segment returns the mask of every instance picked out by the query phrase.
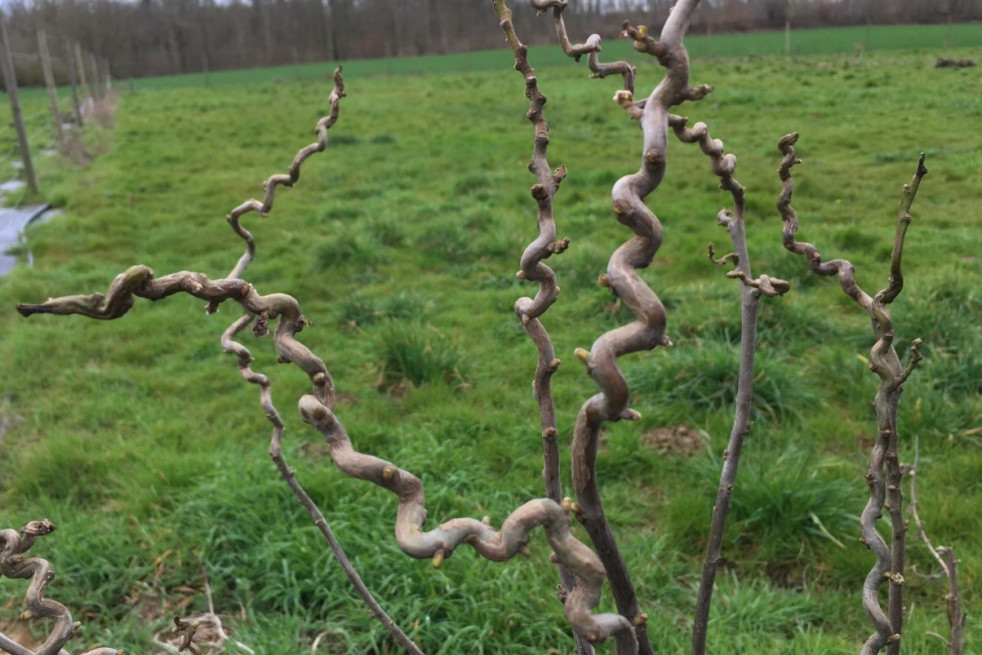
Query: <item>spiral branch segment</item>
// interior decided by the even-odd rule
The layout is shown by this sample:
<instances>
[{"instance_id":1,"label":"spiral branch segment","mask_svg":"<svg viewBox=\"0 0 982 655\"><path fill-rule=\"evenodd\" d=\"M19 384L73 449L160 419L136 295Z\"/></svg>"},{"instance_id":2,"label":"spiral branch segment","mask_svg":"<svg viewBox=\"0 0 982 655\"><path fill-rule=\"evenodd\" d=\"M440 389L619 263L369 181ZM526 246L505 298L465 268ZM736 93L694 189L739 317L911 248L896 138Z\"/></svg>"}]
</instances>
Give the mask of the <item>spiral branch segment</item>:
<instances>
[{"instance_id":1,"label":"spiral branch segment","mask_svg":"<svg viewBox=\"0 0 982 655\"><path fill-rule=\"evenodd\" d=\"M525 552L531 530L543 526L558 562L574 572L579 581L566 596L564 606L566 616L574 630L591 643L599 643L610 637L614 638L617 653L637 653L637 648L631 624L623 617L615 614L593 614L592 609L599 603L601 587L605 577L604 569L597 556L571 534L568 514L563 506L549 499L532 500L518 507L496 531L487 519L483 521L467 518L452 519L429 531L422 530L427 515L422 484L418 477L383 459L355 451L344 427L333 412L312 395L306 395L299 402L300 417L324 436L335 464L346 475L370 482L395 494L399 499L395 533L397 543L406 554L419 559L432 558L434 565L439 567L461 544L468 544L483 557L493 561L503 561Z\"/></svg>"},{"instance_id":2,"label":"spiral branch segment","mask_svg":"<svg viewBox=\"0 0 982 655\"><path fill-rule=\"evenodd\" d=\"M665 173L669 108L701 95L689 86L688 56L682 42L698 0L681 0L675 4L663 29L657 54L659 62L666 70L664 77L644 102L634 102L632 89L619 90L614 99L641 125L643 139L641 166L638 172L619 178L612 190L612 207L618 221L633 231L633 237L615 250L600 281L632 311L636 320L599 336L589 351L578 349L576 354L586 365L587 371L601 391L586 401L580 411L575 425L572 446L574 489L582 511L578 516L590 536L607 571L617 609L624 616L633 618L642 652L653 652L644 627L644 618L629 574L603 509L596 474L596 460L600 429L604 421L635 420L641 416L628 407L629 388L616 360L621 356L672 344L666 333L666 310L659 298L640 276L638 270L649 265L662 243L662 224L645 203L645 198L658 187Z\"/></svg>"},{"instance_id":3,"label":"spiral branch segment","mask_svg":"<svg viewBox=\"0 0 982 655\"><path fill-rule=\"evenodd\" d=\"M520 260L519 278L538 283L538 290L534 298L524 296L515 301L514 310L535 346L538 358L532 385L533 395L539 410L543 455L542 476L547 497L558 504L562 498L561 473L556 412L550 381L561 363L556 357L553 343L540 318L558 298L559 290L554 272L545 262L551 255L565 252L569 244L569 238L558 240L554 212L554 198L567 172L564 166L553 171L548 162L549 126L545 119L544 109L547 99L541 91L536 74L529 61L526 46L520 41L512 21L512 13L503 0L492 0L500 25L514 54L514 68L524 77L525 93L530 103L527 116L533 127L533 154L527 166L538 182L529 190L537 205L538 236L525 248ZM573 573L565 565L560 565L561 594L567 594L577 584ZM594 648L579 633L573 633L579 655L591 655Z\"/></svg>"},{"instance_id":4,"label":"spiral branch segment","mask_svg":"<svg viewBox=\"0 0 982 655\"><path fill-rule=\"evenodd\" d=\"M869 316L876 341L870 351L869 367L880 379L874 402L878 423L877 437L871 451L866 477L869 490L869 498L860 517L861 539L877 558L863 584L862 603L875 629L863 646L860 655L873 655L886 648L888 655L899 654L904 613L903 593L905 557L906 523L903 513L902 470L899 459L898 407L904 384L920 359L918 348L920 340L915 340L909 365L904 368L893 344L894 328L888 306L899 294L903 285L901 261L906 232L911 220L910 210L921 180L927 174L922 153L910 183L904 186L902 194L887 286L872 296L861 289L855 281L853 265L846 260L824 260L814 245L795 240L799 217L791 205L793 190L792 167L801 162L796 158L794 147L799 134L793 133L780 139L779 148L783 155L779 170L782 188L777 204L783 223L782 237L785 248L804 257L812 271L820 275L837 276L841 287ZM885 541L875 527L885 508L888 508L892 530L890 545ZM879 596L883 582L889 582L887 609L882 608Z\"/></svg>"},{"instance_id":5,"label":"spiral branch segment","mask_svg":"<svg viewBox=\"0 0 982 655\"><path fill-rule=\"evenodd\" d=\"M331 109L328 115L321 118L317 123L314 130L317 137L316 142L300 149L294 158L286 174L273 174L263 183L264 197L262 201L250 199L234 208L227 216L227 220L236 234L246 242L246 250L226 278L240 278L255 255L255 243L253 235L241 224L241 217L250 212L255 212L265 218L272 209L277 186L292 187L300 178L301 167L305 160L315 153L325 150L327 143L327 132L336 122L339 115L340 99L345 97L342 69L338 66L333 75L334 87L329 97ZM209 305L209 313L215 311L215 305Z\"/></svg>"},{"instance_id":6,"label":"spiral branch segment","mask_svg":"<svg viewBox=\"0 0 982 655\"><path fill-rule=\"evenodd\" d=\"M588 57L588 65L592 78L604 78L611 75L621 75L623 88L633 94L636 76L636 68L625 61L621 61L606 63L600 62L599 55L602 50L601 37L597 34L591 34L583 44L573 44L568 37L563 14L568 5L568 0L530 0L530 4L540 14L546 11L552 10L555 29L560 46L566 55L578 62L585 53Z\"/></svg>"},{"instance_id":7,"label":"spiral branch segment","mask_svg":"<svg viewBox=\"0 0 982 655\"><path fill-rule=\"evenodd\" d=\"M35 557L25 557L25 553L31 548L39 537L47 535L55 530L55 525L46 519L30 522L19 530L8 529L0 530L0 577L31 580L25 596L28 614L31 618L52 619L54 624L48 637L37 651L33 652L0 634L0 649L20 655L59 655L67 642L74 637L80 623L73 621L71 614L63 604L45 597L46 588L56 575L48 560ZM82 655L122 655L122 651L100 646Z\"/></svg>"},{"instance_id":8,"label":"spiral branch segment","mask_svg":"<svg viewBox=\"0 0 982 655\"><path fill-rule=\"evenodd\" d=\"M324 363L294 337L309 324L296 299L286 294L278 293L260 295L251 284L239 279L210 280L205 274L182 271L155 279L152 269L143 265L136 265L117 276L110 285L107 292L51 298L40 304L19 304L16 309L25 317L43 313L61 315L77 314L96 319L109 320L120 318L131 309L137 296L153 302L178 293L185 293L218 306L229 299L241 305L250 315L259 318L255 332L261 337L268 331L268 321L279 319L274 335L274 347L280 362L295 364L307 374L318 396L332 407L334 402L334 383Z\"/></svg>"}]
</instances>

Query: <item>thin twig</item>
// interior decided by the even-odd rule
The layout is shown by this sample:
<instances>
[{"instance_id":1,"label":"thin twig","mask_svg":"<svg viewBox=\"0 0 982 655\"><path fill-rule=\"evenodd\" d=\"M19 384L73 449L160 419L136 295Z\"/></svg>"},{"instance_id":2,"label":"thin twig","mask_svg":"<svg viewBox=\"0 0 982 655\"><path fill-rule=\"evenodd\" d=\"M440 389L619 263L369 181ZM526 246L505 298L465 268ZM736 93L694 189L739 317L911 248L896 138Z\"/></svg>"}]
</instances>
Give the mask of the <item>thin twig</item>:
<instances>
[{"instance_id":1,"label":"thin twig","mask_svg":"<svg viewBox=\"0 0 982 655\"><path fill-rule=\"evenodd\" d=\"M731 261L735 269L726 275L741 280L741 339L739 372L733 425L724 457L716 499L712 512L711 524L696 602L690 651L692 655L701 655L705 653L711 603L717 569L722 560L722 543L732 495L734 491L742 446L750 430L757 337L757 316L760 295L781 295L791 287L786 281L764 275L755 280L751 273L745 227L745 195L743 186L733 177L736 165L736 156L726 153L722 140L712 138L706 125L700 122L688 129L685 117L669 116L669 123L680 140L687 143L697 143L710 160L712 172L720 179L720 188L730 193L733 201L733 210L721 210L717 216L717 223L726 229L735 250L717 260L713 244L709 245L709 257L717 266Z\"/></svg>"},{"instance_id":2,"label":"thin twig","mask_svg":"<svg viewBox=\"0 0 982 655\"><path fill-rule=\"evenodd\" d=\"M926 531L925 525L918 512L918 505L916 493L916 482L919 464L919 436L915 440L915 451L913 464L909 471L910 511L921 539L932 556L937 562L948 583L948 592L945 597L951 638L947 639L934 632L925 633L943 640L948 647L951 655L962 655L965 643L964 628L967 616L962 612L958 587L957 564L952 547L934 547Z\"/></svg>"}]
</instances>

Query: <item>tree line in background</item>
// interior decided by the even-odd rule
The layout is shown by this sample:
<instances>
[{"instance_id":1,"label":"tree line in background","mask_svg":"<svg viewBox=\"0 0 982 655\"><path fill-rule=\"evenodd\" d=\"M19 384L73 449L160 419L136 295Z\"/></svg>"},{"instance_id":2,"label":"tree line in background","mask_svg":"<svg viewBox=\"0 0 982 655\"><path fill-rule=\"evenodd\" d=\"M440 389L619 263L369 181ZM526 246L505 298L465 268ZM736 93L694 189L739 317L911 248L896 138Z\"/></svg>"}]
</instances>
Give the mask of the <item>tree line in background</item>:
<instances>
[{"instance_id":1,"label":"tree line in background","mask_svg":"<svg viewBox=\"0 0 982 655\"><path fill-rule=\"evenodd\" d=\"M81 46L112 63L113 78L128 78L312 62L472 51L502 47L501 38L492 30L472 29L491 20L484 1L418 0L208 0L37 0L9 5L10 44L15 52L34 53L35 32L39 27ZM982 20L982 0L712 0L704 2L694 18L692 33L745 31L784 28L789 21L797 28L856 24L923 23ZM565 15L571 34L587 34L606 25L605 39L616 36L624 19L639 24L662 24L672 5L671 0L574 0ZM17 59L18 79L25 85L42 84L41 71L35 57L24 56ZM553 37L549 29L528 36L531 43L547 42ZM66 80L65 63L54 62L56 79ZM533 11L526 5L515 9L517 15Z\"/></svg>"}]
</instances>

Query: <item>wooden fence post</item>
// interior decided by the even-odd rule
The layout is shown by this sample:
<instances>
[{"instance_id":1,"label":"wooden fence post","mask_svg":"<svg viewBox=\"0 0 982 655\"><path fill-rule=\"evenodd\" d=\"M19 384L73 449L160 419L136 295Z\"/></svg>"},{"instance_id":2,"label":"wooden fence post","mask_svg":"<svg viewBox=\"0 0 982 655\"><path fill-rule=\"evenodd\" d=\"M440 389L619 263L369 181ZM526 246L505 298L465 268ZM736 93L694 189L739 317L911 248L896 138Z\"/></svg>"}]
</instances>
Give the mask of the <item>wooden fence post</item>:
<instances>
[{"instance_id":1,"label":"wooden fence post","mask_svg":"<svg viewBox=\"0 0 982 655\"><path fill-rule=\"evenodd\" d=\"M6 20L2 12L0 12L0 37L3 47L3 75L12 110L15 127L17 132L20 150L28 186L34 192L38 192L38 185L30 153L29 145L25 131L18 93L15 73L6 28Z\"/></svg>"},{"instance_id":2,"label":"wooden fence post","mask_svg":"<svg viewBox=\"0 0 982 655\"><path fill-rule=\"evenodd\" d=\"M58 143L59 151L63 151L64 147L64 137L60 112L58 106L58 102L57 93L54 81L50 57L46 37L44 30L39 28L36 33L39 53L41 58L42 70L49 97L49 103L55 126L55 131Z\"/></svg>"},{"instance_id":3,"label":"wooden fence post","mask_svg":"<svg viewBox=\"0 0 982 655\"><path fill-rule=\"evenodd\" d=\"M92 97L85 68L85 60L80 45L77 41L74 45L75 56L75 60L77 68L83 96L83 105L91 101Z\"/></svg>"},{"instance_id":4,"label":"wooden fence post","mask_svg":"<svg viewBox=\"0 0 982 655\"><path fill-rule=\"evenodd\" d=\"M77 67L74 50L71 44L66 44L67 60L68 64L67 69L71 89L76 126L80 128L84 127L84 120L79 97L76 71Z\"/></svg>"},{"instance_id":5,"label":"wooden fence post","mask_svg":"<svg viewBox=\"0 0 982 655\"><path fill-rule=\"evenodd\" d=\"M105 88L103 84L97 59L95 55L91 52L86 52L89 71L91 72L93 97L101 99L104 96Z\"/></svg>"}]
</instances>

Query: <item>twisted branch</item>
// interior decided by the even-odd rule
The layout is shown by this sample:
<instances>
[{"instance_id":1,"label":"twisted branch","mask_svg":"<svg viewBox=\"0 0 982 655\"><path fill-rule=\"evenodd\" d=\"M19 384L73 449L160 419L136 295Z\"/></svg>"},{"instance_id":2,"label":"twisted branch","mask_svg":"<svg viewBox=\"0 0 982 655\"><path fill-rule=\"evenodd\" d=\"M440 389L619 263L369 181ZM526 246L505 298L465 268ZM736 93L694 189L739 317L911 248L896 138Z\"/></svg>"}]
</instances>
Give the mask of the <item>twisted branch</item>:
<instances>
[{"instance_id":1,"label":"twisted branch","mask_svg":"<svg viewBox=\"0 0 982 655\"><path fill-rule=\"evenodd\" d=\"M275 187L279 185L292 186L299 178L301 164L312 154L326 148L326 132L336 121L339 111L339 99L344 96L340 67L334 74L335 86L330 96L331 114L317 122L318 142L300 150L294 159L288 175L273 175L266 182L266 202L248 201L234 210L228 218L234 230L247 241L247 251L240 259L229 278L213 281L201 273L180 272L154 280L152 269L143 265L134 266L116 277L105 294L78 295L52 299L37 305L18 305L17 310L26 317L36 313L79 314L92 318L109 320L121 317L133 306L135 296L155 301L181 291L208 301L208 313L214 312L223 301L235 300L247 311L222 334L222 347L237 357L240 370L246 381L261 385L261 405L274 427L270 450L278 469L300 502L308 509L347 576L372 613L408 652L421 655L421 651L385 613L354 569L319 509L298 482L283 458L280 446L283 424L272 402L269 379L262 375L253 373L249 367L252 359L248 350L232 338L255 320L254 335L267 335L269 320L281 319L274 334L274 347L280 363L293 363L307 374L317 397L329 407L335 404L334 383L324 363L294 338L308 323L295 299L285 294L259 295L250 284L238 279L254 254L254 242L251 234L239 225L238 218L249 211L257 211L264 216L271 210Z\"/></svg>"},{"instance_id":2,"label":"twisted branch","mask_svg":"<svg viewBox=\"0 0 982 655\"><path fill-rule=\"evenodd\" d=\"M784 156L779 169L782 188L777 205L783 221L783 241L785 248L804 257L812 271L820 275L837 276L841 289L869 314L876 341L871 349L869 368L881 379L874 401L878 425L878 435L871 452L866 478L869 486L869 499L861 515L861 538L877 559L866 578L863 589L863 606L876 630L864 643L861 655L872 655L886 648L888 655L899 654L903 617L903 596L906 526L903 514L902 470L898 456L899 440L897 425L898 406L904 384L920 358L916 339L909 364L905 370L893 345L894 329L888 306L899 294L903 286L901 259L906 233L911 220L910 210L921 180L927 174L922 153L910 183L904 186L902 194L887 286L871 297L855 282L853 265L845 259L824 261L813 244L795 241L799 218L790 203L793 190L791 168L801 161L796 159L794 148L798 136L795 132L782 138L778 146ZM891 545L887 544L875 528L884 508L888 508L892 530ZM888 608L884 611L878 598L881 584L889 579Z\"/></svg>"},{"instance_id":3,"label":"twisted branch","mask_svg":"<svg viewBox=\"0 0 982 655\"><path fill-rule=\"evenodd\" d=\"M394 493L399 498L395 534L397 543L406 554L419 559L431 558L434 566L439 567L461 544L468 544L480 555L492 561L505 561L526 550L530 531L539 526L544 528L557 561L572 570L579 580L566 596L564 607L566 616L574 630L590 643L600 643L608 637L614 637L617 653L637 653L634 633L625 619L617 614L590 614L599 602L604 569L597 557L571 534L567 508L571 503L567 502L562 506L549 499L534 499L517 508L496 531L490 524L490 519L479 520L464 518L452 519L428 532L421 530L426 518L425 500L421 481L417 477L385 460L355 451L344 428L332 411L312 395L305 395L299 402L300 416L324 436L333 460L340 471L346 475L371 482Z\"/></svg>"},{"instance_id":4,"label":"twisted branch","mask_svg":"<svg viewBox=\"0 0 982 655\"><path fill-rule=\"evenodd\" d=\"M280 186L291 187L299 180L301 167L305 160L315 153L325 150L327 143L327 132L336 123L339 113L340 99L346 96L340 65L333 74L334 87L329 97L331 112L319 120L315 127L317 141L299 150L292 162L286 174L273 174L263 183L264 197L262 202L251 198L233 209L226 218L235 233L246 242L246 250L226 277L230 279L240 278L255 255L255 242L252 234L239 222L242 216L253 211L265 218L272 209L276 187ZM212 303L208 305L207 312L212 314L218 307Z\"/></svg>"},{"instance_id":5,"label":"twisted branch","mask_svg":"<svg viewBox=\"0 0 982 655\"><path fill-rule=\"evenodd\" d=\"M650 264L662 241L662 227L656 216L644 203L644 199L658 187L665 172L669 108L698 95L689 85L688 55L682 42L698 0L680 0L673 8L662 30L659 63L666 68L666 74L644 103L634 104L631 89L622 90L615 97L631 116L638 119L643 133L643 156L640 170L617 181L612 190L612 204L617 220L634 231L634 237L615 250L600 281L634 313L636 320L600 336L588 352L580 348L576 352L601 391L582 406L575 425L572 446L574 488L581 511L578 516L589 534L607 571L618 611L636 623L639 642L644 653L653 653L644 625L647 617L641 610L632 582L603 509L596 477L596 459L600 428L605 421L636 420L640 415L628 407L629 388L616 360L622 355L672 344L666 333L666 313L663 304L636 271Z\"/></svg>"},{"instance_id":6,"label":"twisted branch","mask_svg":"<svg viewBox=\"0 0 982 655\"><path fill-rule=\"evenodd\" d=\"M686 143L698 143L702 152L710 158L712 172L720 179L720 188L729 193L733 200L733 210L721 210L717 217L717 223L726 229L735 250L716 260L713 244L708 245L710 258L719 266L730 261L735 268L726 275L741 280L741 349L734 421L726 450L715 503L713 508L710 532L703 564L694 617L691 647L692 655L705 654L711 601L717 569L722 560L721 553L724 531L737 474L742 447L750 428L756 348L757 313L760 295L777 296L789 291L790 283L764 275L754 280L751 273L745 227L745 189L733 176L737 161L734 155L725 153L723 142L710 136L707 126L702 121L687 129L687 118L669 115L669 123L680 140Z\"/></svg>"},{"instance_id":7,"label":"twisted branch","mask_svg":"<svg viewBox=\"0 0 982 655\"><path fill-rule=\"evenodd\" d=\"M31 618L52 619L54 625L47 639L35 653L0 634L0 649L15 655L59 655L67 642L74 637L80 623L74 622L68 609L60 603L45 597L45 590L56 574L47 559L23 556L39 537L49 534L55 530L55 525L46 519L30 522L18 531L11 529L0 530L0 577L31 580L25 595L27 609L25 615ZM122 651L100 646L82 655L122 655Z\"/></svg>"},{"instance_id":8,"label":"twisted branch","mask_svg":"<svg viewBox=\"0 0 982 655\"><path fill-rule=\"evenodd\" d=\"M530 4L540 14L548 10L552 10L556 33L561 47L568 56L579 62L582 55L588 54L588 64L592 78L604 78L610 75L621 75L624 89L633 95L636 75L636 69L626 61L603 63L599 61L599 54L602 50L601 37L597 34L591 34L584 43L575 45L571 43L568 37L563 17L563 13L568 5L568 0L530 0Z\"/></svg>"},{"instance_id":9,"label":"twisted branch","mask_svg":"<svg viewBox=\"0 0 982 655\"><path fill-rule=\"evenodd\" d=\"M531 103L526 116L532 124L534 133L533 154L527 168L536 176L537 182L530 191L537 204L537 223L540 234L525 248L520 261L519 278L539 283L535 298L520 297L513 308L536 348L538 361L533 380L533 395L539 408L543 456L543 479L547 497L558 503L562 500L556 414L551 388L551 378L560 365L551 338L539 319L558 298L559 290L554 271L543 261L552 255L564 252L570 243L568 237L557 241L553 207L554 198L567 172L564 166L552 171L547 158L549 127L545 119L543 109L547 99L541 92L536 75L528 60L527 48L520 40L514 28L511 11L502 0L493 0L493 5L515 58L514 67L524 78L526 96ZM575 583L573 572L560 565L561 595L565 596ZM587 655L593 652L592 646L574 633L578 652Z\"/></svg>"},{"instance_id":10,"label":"twisted branch","mask_svg":"<svg viewBox=\"0 0 982 655\"><path fill-rule=\"evenodd\" d=\"M272 401L271 382L268 377L251 369L252 355L246 347L233 339L236 335L250 325L255 317L251 314L246 314L229 326L222 335L221 343L225 351L236 356L240 373L245 381L260 386L260 403L273 428L270 445L270 455L279 472L301 504L305 507L351 583L368 608L372 616L381 623L404 649L412 655L423 655L421 651L383 609L351 563L322 512L297 479L294 471L288 464L282 452L283 422ZM323 367L323 362L301 344L297 344L302 348L303 364L296 359L290 360L303 370L305 366L312 368ZM333 407L334 402L333 385L330 394L315 385L315 393L319 401ZM330 377L325 366L322 373ZM274 343L278 337L274 336Z\"/></svg>"}]
</instances>

